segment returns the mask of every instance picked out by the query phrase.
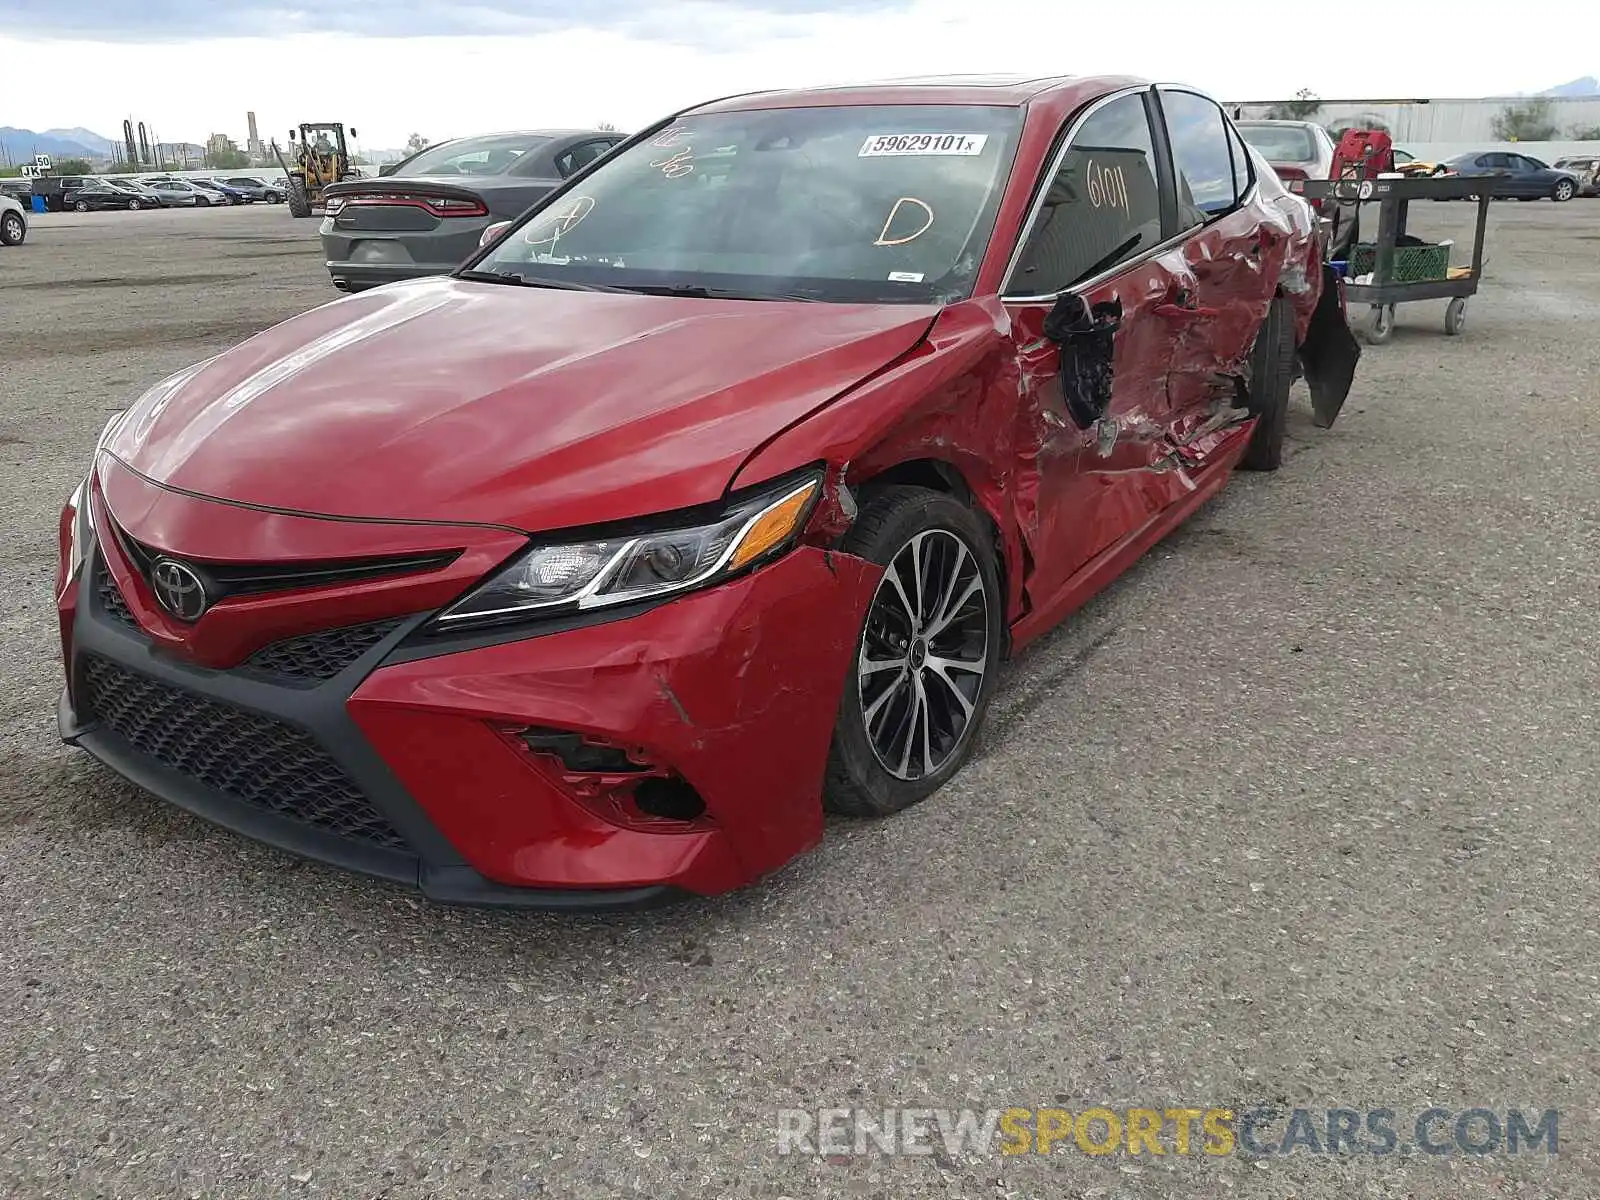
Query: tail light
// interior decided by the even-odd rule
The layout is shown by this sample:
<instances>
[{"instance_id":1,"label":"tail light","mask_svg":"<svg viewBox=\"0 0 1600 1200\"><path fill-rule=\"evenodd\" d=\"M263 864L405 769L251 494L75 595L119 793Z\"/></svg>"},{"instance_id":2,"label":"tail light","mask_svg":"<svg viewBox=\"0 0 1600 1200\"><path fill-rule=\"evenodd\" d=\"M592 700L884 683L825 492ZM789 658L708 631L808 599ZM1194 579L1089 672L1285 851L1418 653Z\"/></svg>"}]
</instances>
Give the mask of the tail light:
<instances>
[{"instance_id":1,"label":"tail light","mask_svg":"<svg viewBox=\"0 0 1600 1200\"><path fill-rule=\"evenodd\" d=\"M1303 196L1308 175L1303 168L1292 166L1274 167L1280 179L1291 193ZM1320 212L1322 207L1322 200L1318 198L1312 198L1307 200L1314 210Z\"/></svg>"},{"instance_id":2,"label":"tail light","mask_svg":"<svg viewBox=\"0 0 1600 1200\"><path fill-rule=\"evenodd\" d=\"M374 193L329 198L326 210L330 215L336 212L358 207L415 207L440 218L459 217L480 217L489 215L489 211L482 201L474 197L441 197L399 193Z\"/></svg>"}]
</instances>

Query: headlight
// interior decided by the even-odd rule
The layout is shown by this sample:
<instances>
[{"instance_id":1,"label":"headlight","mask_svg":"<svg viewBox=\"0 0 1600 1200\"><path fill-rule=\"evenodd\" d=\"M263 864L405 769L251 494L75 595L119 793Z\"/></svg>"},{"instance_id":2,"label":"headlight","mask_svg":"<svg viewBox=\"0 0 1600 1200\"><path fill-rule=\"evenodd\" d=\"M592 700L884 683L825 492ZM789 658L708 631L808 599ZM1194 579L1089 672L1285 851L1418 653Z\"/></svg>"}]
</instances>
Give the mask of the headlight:
<instances>
[{"instance_id":1,"label":"headlight","mask_svg":"<svg viewBox=\"0 0 1600 1200\"><path fill-rule=\"evenodd\" d=\"M111 415L98 438L88 474L76 487L67 503L74 511L65 580L70 582L77 574L94 534L90 509L90 495L94 473L100 451L125 415L127 410L120 410Z\"/></svg>"},{"instance_id":2,"label":"headlight","mask_svg":"<svg viewBox=\"0 0 1600 1200\"><path fill-rule=\"evenodd\" d=\"M742 499L710 523L619 537L538 546L520 556L437 617L437 627L460 627L565 611L583 611L661 597L718 582L765 561L789 548L803 529L822 487L820 474Z\"/></svg>"}]
</instances>

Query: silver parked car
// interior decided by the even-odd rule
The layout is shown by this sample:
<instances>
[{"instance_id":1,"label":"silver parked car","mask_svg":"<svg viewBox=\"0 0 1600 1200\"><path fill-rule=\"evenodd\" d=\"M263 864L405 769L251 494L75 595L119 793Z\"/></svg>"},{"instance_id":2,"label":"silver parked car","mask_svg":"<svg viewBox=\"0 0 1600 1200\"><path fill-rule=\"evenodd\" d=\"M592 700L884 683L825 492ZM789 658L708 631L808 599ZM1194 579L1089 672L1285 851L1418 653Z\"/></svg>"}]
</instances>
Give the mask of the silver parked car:
<instances>
[{"instance_id":1,"label":"silver parked car","mask_svg":"<svg viewBox=\"0 0 1600 1200\"><path fill-rule=\"evenodd\" d=\"M478 248L482 232L494 223L515 218L545 194L610 151L626 135L602 130L548 130L504 133L450 140L427 148L385 170L380 177L348 180L327 186L325 216L320 230L327 266L336 287L352 292L402 279L450 272Z\"/></svg>"},{"instance_id":2,"label":"silver parked car","mask_svg":"<svg viewBox=\"0 0 1600 1200\"><path fill-rule=\"evenodd\" d=\"M0 192L0 245L13 246L21 244L25 239L28 229L26 211L20 201L12 195Z\"/></svg>"},{"instance_id":3,"label":"silver parked car","mask_svg":"<svg viewBox=\"0 0 1600 1200\"><path fill-rule=\"evenodd\" d=\"M1552 165L1553 169L1568 172L1576 176L1578 183L1578 195L1587 197L1600 196L1600 156L1580 156L1559 158Z\"/></svg>"},{"instance_id":4,"label":"silver parked car","mask_svg":"<svg viewBox=\"0 0 1600 1200\"><path fill-rule=\"evenodd\" d=\"M213 203L212 197L183 180L157 177L140 181L160 196L164 202L170 198L173 206L185 207L208 206ZM218 197L215 202L223 203Z\"/></svg>"}]
</instances>

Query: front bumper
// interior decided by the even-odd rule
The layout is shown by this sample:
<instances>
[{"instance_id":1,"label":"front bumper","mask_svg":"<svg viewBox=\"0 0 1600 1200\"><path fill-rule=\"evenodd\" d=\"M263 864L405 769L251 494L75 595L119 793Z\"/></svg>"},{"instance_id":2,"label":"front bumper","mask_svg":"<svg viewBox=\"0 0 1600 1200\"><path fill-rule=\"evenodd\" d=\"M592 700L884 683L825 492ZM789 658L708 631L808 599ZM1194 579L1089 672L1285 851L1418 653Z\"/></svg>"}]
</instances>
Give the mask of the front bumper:
<instances>
[{"instance_id":1,"label":"front bumper","mask_svg":"<svg viewBox=\"0 0 1600 1200\"><path fill-rule=\"evenodd\" d=\"M200 667L154 645L136 625L143 597L106 593L98 550L63 594L62 625L70 682L57 713L61 735L144 789L234 831L300 855L411 886L441 903L564 909L643 908L682 894L729 891L771 872L820 840L822 779L837 706L878 567L837 553L805 547L752 575L624 618L539 634L482 635L476 645L419 643L415 633L428 614L406 618L325 682L288 686L249 668ZM576 774L530 750L515 734L526 726L567 731L623 747L658 773L689 782L706 807L694 821L633 824L612 819L606 797L631 785L627 777Z\"/></svg>"}]
</instances>

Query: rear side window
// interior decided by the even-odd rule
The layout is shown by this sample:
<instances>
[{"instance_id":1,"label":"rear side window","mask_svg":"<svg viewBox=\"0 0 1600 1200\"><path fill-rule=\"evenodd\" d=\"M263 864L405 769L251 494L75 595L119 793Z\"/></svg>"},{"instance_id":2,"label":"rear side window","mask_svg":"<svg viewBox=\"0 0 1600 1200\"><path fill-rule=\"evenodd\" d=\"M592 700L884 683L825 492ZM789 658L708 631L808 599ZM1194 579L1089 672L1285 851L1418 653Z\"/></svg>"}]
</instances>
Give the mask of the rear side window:
<instances>
[{"instance_id":1,"label":"rear side window","mask_svg":"<svg viewBox=\"0 0 1600 1200\"><path fill-rule=\"evenodd\" d=\"M1065 290L1146 251L1162 241L1161 207L1154 145L1143 93L1117 98L1095 111L1075 134L1046 186L1043 207L1030 231L1007 290L1018 295L1049 295Z\"/></svg>"},{"instance_id":2,"label":"rear side window","mask_svg":"<svg viewBox=\"0 0 1600 1200\"><path fill-rule=\"evenodd\" d=\"M581 143L556 157L557 172L564 178L573 174L605 154L615 143L609 140L600 140Z\"/></svg>"},{"instance_id":3,"label":"rear side window","mask_svg":"<svg viewBox=\"0 0 1600 1200\"><path fill-rule=\"evenodd\" d=\"M1254 172L1249 153L1237 128L1229 124L1227 129L1232 156L1234 185L1236 197L1241 200L1247 195L1254 180Z\"/></svg>"},{"instance_id":4,"label":"rear side window","mask_svg":"<svg viewBox=\"0 0 1600 1200\"><path fill-rule=\"evenodd\" d=\"M1195 93L1162 89L1160 99L1172 147L1178 192L1179 223L1185 227L1203 223L1233 209L1238 199L1228 132L1222 111L1216 103Z\"/></svg>"}]
</instances>

